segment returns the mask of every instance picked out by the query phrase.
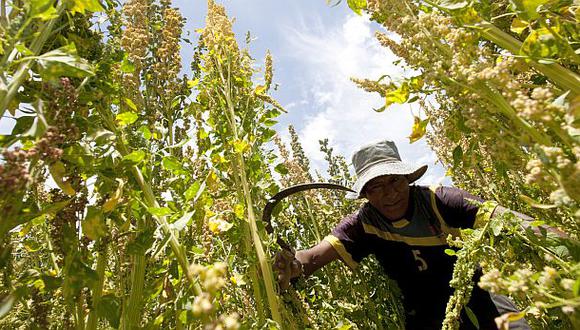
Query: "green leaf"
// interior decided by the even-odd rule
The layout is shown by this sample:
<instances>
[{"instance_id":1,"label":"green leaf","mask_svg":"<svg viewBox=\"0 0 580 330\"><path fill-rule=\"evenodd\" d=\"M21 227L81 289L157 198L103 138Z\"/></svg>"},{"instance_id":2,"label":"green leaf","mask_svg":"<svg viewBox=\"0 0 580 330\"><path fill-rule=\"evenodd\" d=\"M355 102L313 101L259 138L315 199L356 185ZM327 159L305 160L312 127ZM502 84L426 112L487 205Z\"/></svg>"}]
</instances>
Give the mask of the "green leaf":
<instances>
[{"instance_id":1,"label":"green leaf","mask_svg":"<svg viewBox=\"0 0 580 330\"><path fill-rule=\"evenodd\" d=\"M147 126L141 126L138 130L142 135L144 139L149 140L150 140L152 135L151 132Z\"/></svg>"},{"instance_id":2,"label":"green leaf","mask_svg":"<svg viewBox=\"0 0 580 330\"><path fill-rule=\"evenodd\" d=\"M282 163L276 165L274 169L276 172L282 175L285 175L289 173L289 172L286 166Z\"/></svg>"},{"instance_id":3,"label":"green leaf","mask_svg":"<svg viewBox=\"0 0 580 330\"><path fill-rule=\"evenodd\" d=\"M175 172L183 169L182 164L175 157L171 156L167 156L162 159L162 164L163 168L169 171Z\"/></svg>"},{"instance_id":4,"label":"green leaf","mask_svg":"<svg viewBox=\"0 0 580 330\"><path fill-rule=\"evenodd\" d=\"M116 115L116 120L120 125L122 127L132 124L138 119L138 115L136 113L132 112L125 112Z\"/></svg>"},{"instance_id":5,"label":"green leaf","mask_svg":"<svg viewBox=\"0 0 580 330\"><path fill-rule=\"evenodd\" d=\"M490 224L489 224L492 231L492 232L496 237L500 235L502 230L503 230L503 221L500 220L502 219L494 218L490 220Z\"/></svg>"},{"instance_id":6,"label":"green leaf","mask_svg":"<svg viewBox=\"0 0 580 330\"><path fill-rule=\"evenodd\" d=\"M101 210L93 206L88 206L87 214L85 218L82 222L82 228L83 232L86 236L92 240L96 240L106 235L108 231L103 215Z\"/></svg>"},{"instance_id":7,"label":"green leaf","mask_svg":"<svg viewBox=\"0 0 580 330\"><path fill-rule=\"evenodd\" d=\"M55 1L53 0L30 0L30 14L31 18L38 18L43 21L45 21L56 18L58 17L58 13L56 9L53 5Z\"/></svg>"},{"instance_id":8,"label":"green leaf","mask_svg":"<svg viewBox=\"0 0 580 330\"><path fill-rule=\"evenodd\" d=\"M155 216L166 216L172 214L173 212L170 208L166 207L149 207L147 210L149 213Z\"/></svg>"},{"instance_id":9,"label":"green leaf","mask_svg":"<svg viewBox=\"0 0 580 330\"><path fill-rule=\"evenodd\" d=\"M540 29L532 30L523 43L520 50L521 55L525 55L536 58L549 58L558 55L560 48L557 40L555 36L546 28L538 28Z\"/></svg>"},{"instance_id":10,"label":"green leaf","mask_svg":"<svg viewBox=\"0 0 580 330\"><path fill-rule=\"evenodd\" d=\"M454 256L456 255L456 251L452 249L446 249L444 250L445 254L446 254L450 256Z\"/></svg>"},{"instance_id":11,"label":"green leaf","mask_svg":"<svg viewBox=\"0 0 580 330\"><path fill-rule=\"evenodd\" d=\"M109 294L102 296L96 306L96 312L98 317L102 319L106 319L111 327L118 328L120 324L121 310L121 303L120 299L113 294Z\"/></svg>"},{"instance_id":12,"label":"green leaf","mask_svg":"<svg viewBox=\"0 0 580 330\"><path fill-rule=\"evenodd\" d=\"M205 255L205 253L206 253L204 248L203 247L193 246L191 249L191 250L194 254L201 255Z\"/></svg>"},{"instance_id":13,"label":"green leaf","mask_svg":"<svg viewBox=\"0 0 580 330\"><path fill-rule=\"evenodd\" d=\"M386 93L386 102L385 106L387 107L395 103L401 104L405 103L408 99L410 94L408 82L404 82L400 87L394 90L392 90Z\"/></svg>"},{"instance_id":14,"label":"green leaf","mask_svg":"<svg viewBox=\"0 0 580 330\"><path fill-rule=\"evenodd\" d=\"M185 198L187 203L193 199L193 202L196 202L199 197L203 192L205 189L205 180L204 182L200 184L199 181L195 181L185 192Z\"/></svg>"},{"instance_id":15,"label":"green leaf","mask_svg":"<svg viewBox=\"0 0 580 330\"><path fill-rule=\"evenodd\" d=\"M549 0L513 0L511 1L515 6L518 11L518 15L527 20L533 20L539 17L538 7L545 4L549 2Z\"/></svg>"},{"instance_id":16,"label":"green leaf","mask_svg":"<svg viewBox=\"0 0 580 330\"><path fill-rule=\"evenodd\" d=\"M70 10L73 14L75 13L79 13L84 14L88 11L89 12L99 12L104 10L102 6L98 0L72 0L72 7Z\"/></svg>"},{"instance_id":17,"label":"green leaf","mask_svg":"<svg viewBox=\"0 0 580 330\"><path fill-rule=\"evenodd\" d=\"M143 161L146 155L146 153L142 150L136 150L127 155L124 156L123 159L124 160L128 161L134 164L138 164Z\"/></svg>"},{"instance_id":18,"label":"green leaf","mask_svg":"<svg viewBox=\"0 0 580 330\"><path fill-rule=\"evenodd\" d=\"M353 10L356 14L361 15L362 13L361 11L367 8L367 1L365 0L347 0L347 3L350 9Z\"/></svg>"},{"instance_id":19,"label":"green leaf","mask_svg":"<svg viewBox=\"0 0 580 330\"><path fill-rule=\"evenodd\" d=\"M135 65L129 60L127 55L126 54L122 62L121 63L120 68L123 73L133 73L135 70Z\"/></svg>"},{"instance_id":20,"label":"green leaf","mask_svg":"<svg viewBox=\"0 0 580 330\"><path fill-rule=\"evenodd\" d=\"M473 311L467 306L464 306L465 311L469 319L475 327L476 329L480 329L479 323L477 317Z\"/></svg>"},{"instance_id":21,"label":"green leaf","mask_svg":"<svg viewBox=\"0 0 580 330\"><path fill-rule=\"evenodd\" d=\"M56 49L41 55L36 58L42 70L40 72L41 76L46 79L51 80L57 79L63 76L80 78L94 75L92 66L85 60L79 57L74 44L69 44L69 45Z\"/></svg>"},{"instance_id":22,"label":"green leaf","mask_svg":"<svg viewBox=\"0 0 580 330\"><path fill-rule=\"evenodd\" d=\"M16 124L12 130L11 135L16 135L21 134L27 131L31 128L34 123L36 116L23 116L16 119Z\"/></svg>"}]
</instances>

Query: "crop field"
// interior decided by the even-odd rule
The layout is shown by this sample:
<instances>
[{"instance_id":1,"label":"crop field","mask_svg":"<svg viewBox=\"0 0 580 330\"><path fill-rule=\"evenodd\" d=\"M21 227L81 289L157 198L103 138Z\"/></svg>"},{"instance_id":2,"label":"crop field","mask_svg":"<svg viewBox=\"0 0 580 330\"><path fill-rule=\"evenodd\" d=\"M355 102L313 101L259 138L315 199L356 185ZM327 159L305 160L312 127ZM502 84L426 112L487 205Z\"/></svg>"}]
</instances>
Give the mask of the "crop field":
<instances>
[{"instance_id":1,"label":"crop field","mask_svg":"<svg viewBox=\"0 0 580 330\"><path fill-rule=\"evenodd\" d=\"M314 172L295 127L288 127L289 143L273 127L287 112L271 93L276 85L274 54L266 53L263 68L250 56L251 40L236 39L226 7L209 0L204 27L197 31L198 40L183 40L186 17L168 0L0 0L0 121L12 125L11 132L0 137L0 329L404 329L405 317L397 284L384 275L377 260L368 257L355 272L338 261L281 291L272 265L280 236L299 250L320 242L342 218L360 208L361 200L345 200L343 191L313 190L285 198L273 211L274 235L268 232L261 217L269 197L289 186L309 182L329 182L352 187L354 180L349 160L335 151L327 139L319 142L326 161L326 173ZM400 58L398 65L412 74L393 82L386 72L380 80L352 76L352 82L369 93L379 93L385 104L377 112L387 112L392 104L412 104L421 110L409 130L411 142L426 138L456 186L488 200L479 207L483 217L497 203L535 218L529 225L510 213L495 217L477 229L463 229L460 237L450 238L447 253L457 259L450 284L455 290L448 303L442 329L459 329L459 316L475 286L510 297L522 312L503 314L495 320L499 329L508 329L509 323L525 318L533 329L580 329L580 164L580 2L575 0L350 0L328 4L347 6L358 15L367 15L390 33L377 32L376 39ZM184 76L180 48L192 47L191 74ZM480 282L471 281L479 266L483 272ZM552 236L545 228L555 228L566 235ZM477 329L477 318L467 310L472 322ZM95 28L97 14L103 29Z\"/></svg>"}]
</instances>

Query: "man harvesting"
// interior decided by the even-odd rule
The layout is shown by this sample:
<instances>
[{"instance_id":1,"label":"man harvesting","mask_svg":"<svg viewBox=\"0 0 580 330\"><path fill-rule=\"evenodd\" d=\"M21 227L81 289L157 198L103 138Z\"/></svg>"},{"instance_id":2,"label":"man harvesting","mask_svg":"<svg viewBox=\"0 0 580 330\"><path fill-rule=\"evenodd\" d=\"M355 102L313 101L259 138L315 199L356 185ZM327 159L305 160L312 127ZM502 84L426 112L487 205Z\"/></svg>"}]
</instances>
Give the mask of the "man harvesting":
<instances>
[{"instance_id":1,"label":"man harvesting","mask_svg":"<svg viewBox=\"0 0 580 330\"><path fill-rule=\"evenodd\" d=\"M397 282L403 294L407 329L440 329L444 318L446 305L454 290L448 285L453 273L454 259L443 251L449 247L446 241L448 234L457 234L459 228L472 228L475 223L478 207L466 199L482 200L460 189L449 187L430 188L421 186L411 185L426 172L427 166L415 166L401 161L397 148L392 141L383 141L362 147L353 156L352 160L357 176L357 180L347 198L365 198L369 200L358 211L344 218L324 240L312 248L292 253L285 251L277 255L274 267L279 273L278 281L282 289L287 288L291 279L301 276L307 276L332 261L339 259L354 270L360 261L370 254L374 254L388 276ZM518 311L506 297L486 292L475 285L468 305L477 317L480 329L496 329L494 318L504 313ZM524 319L510 323L510 329L530 329ZM463 311L460 329L475 328Z\"/></svg>"}]
</instances>

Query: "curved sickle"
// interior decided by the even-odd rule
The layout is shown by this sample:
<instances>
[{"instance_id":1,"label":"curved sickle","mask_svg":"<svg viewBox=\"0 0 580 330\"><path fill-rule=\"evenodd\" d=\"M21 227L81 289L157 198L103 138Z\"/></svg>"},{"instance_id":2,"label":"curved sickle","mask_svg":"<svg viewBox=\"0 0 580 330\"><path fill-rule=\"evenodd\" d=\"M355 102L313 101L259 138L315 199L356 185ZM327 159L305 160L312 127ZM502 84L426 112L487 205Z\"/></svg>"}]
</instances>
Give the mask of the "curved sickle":
<instances>
[{"instance_id":1,"label":"curved sickle","mask_svg":"<svg viewBox=\"0 0 580 330\"><path fill-rule=\"evenodd\" d=\"M305 183L303 184L299 184L282 190L269 199L263 210L262 220L265 224L265 229L270 234L274 233L271 222L272 211L279 201L291 195L296 193L313 189L318 189L323 188L355 192L352 189L338 184L328 183ZM293 248L281 238L277 236L277 243L284 249L294 252Z\"/></svg>"}]
</instances>

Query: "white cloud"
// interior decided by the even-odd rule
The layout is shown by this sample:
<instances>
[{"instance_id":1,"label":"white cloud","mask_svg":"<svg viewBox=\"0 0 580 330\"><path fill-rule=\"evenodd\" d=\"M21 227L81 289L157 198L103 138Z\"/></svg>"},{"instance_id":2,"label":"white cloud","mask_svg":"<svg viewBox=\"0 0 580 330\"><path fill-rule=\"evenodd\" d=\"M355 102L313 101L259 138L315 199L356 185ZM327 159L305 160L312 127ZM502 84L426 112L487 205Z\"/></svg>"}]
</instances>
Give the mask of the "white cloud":
<instances>
[{"instance_id":1,"label":"white cloud","mask_svg":"<svg viewBox=\"0 0 580 330\"><path fill-rule=\"evenodd\" d=\"M381 107L384 101L376 94L370 94L360 89L350 81L350 77L377 79L386 73L395 80L403 75L403 70L392 63L397 59L388 49L382 47L375 39L373 30L377 28L365 16L347 15L341 25L331 27L323 26L319 19L314 18L314 24L300 24L285 29L285 34L288 41L284 55L300 59L304 66L302 75L295 78L303 81L303 93L312 107L309 113L304 113L295 125L298 130L306 153L313 161L314 168L325 168L322 154L319 150L319 140L327 137L337 152L349 157L356 148L369 142L387 139L395 141L404 160L415 163L428 164L431 169L422 181L424 183L436 183L441 182L444 172L440 165L435 165L436 157L423 140L410 146L407 137L410 133L413 121L409 105L395 105L381 114L372 110Z\"/></svg>"}]
</instances>

